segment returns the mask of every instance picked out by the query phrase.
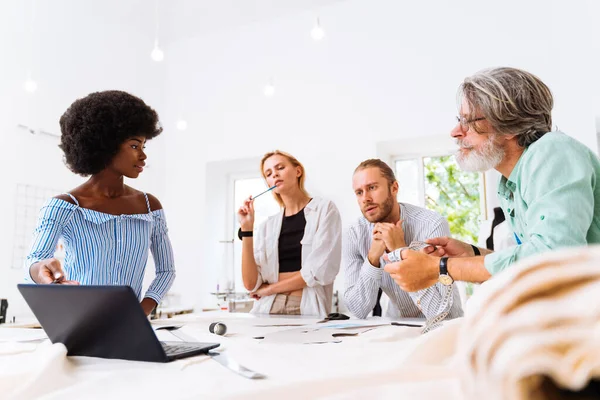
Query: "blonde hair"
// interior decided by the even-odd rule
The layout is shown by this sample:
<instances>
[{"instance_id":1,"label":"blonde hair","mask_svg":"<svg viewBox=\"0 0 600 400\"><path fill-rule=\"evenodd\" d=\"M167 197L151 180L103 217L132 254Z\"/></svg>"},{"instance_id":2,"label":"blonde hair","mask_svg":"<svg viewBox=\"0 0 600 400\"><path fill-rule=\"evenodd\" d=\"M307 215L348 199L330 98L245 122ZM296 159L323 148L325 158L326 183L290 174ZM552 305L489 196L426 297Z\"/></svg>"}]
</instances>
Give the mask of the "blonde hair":
<instances>
[{"instance_id":1,"label":"blonde hair","mask_svg":"<svg viewBox=\"0 0 600 400\"><path fill-rule=\"evenodd\" d=\"M298 184L300 191L308 197L310 196L304 187L305 177L305 169L303 165L292 155L279 150L275 150L267 153L262 157L260 164L261 174L266 181L267 178L264 172L264 164L267 159L275 155L279 155L284 157L295 167L300 167L301 171L301 174L298 178ZM272 191L274 197L278 204L283 208L285 206L281 196L274 191Z\"/></svg>"},{"instance_id":2,"label":"blonde hair","mask_svg":"<svg viewBox=\"0 0 600 400\"><path fill-rule=\"evenodd\" d=\"M393 185L397 180L395 176L394 172L388 164L379 159L367 159L359 164L357 168L355 169L354 174L355 174L359 171L369 168L378 168L383 176L388 182L389 186Z\"/></svg>"},{"instance_id":3,"label":"blonde hair","mask_svg":"<svg viewBox=\"0 0 600 400\"><path fill-rule=\"evenodd\" d=\"M471 119L483 116L499 134L510 135L516 135L519 146L527 147L551 130L552 121L551 114L553 106L553 97L549 88L536 76L528 72L514 68L503 67L484 70L466 78L459 88L459 103L463 98L469 106L471 115L466 118ZM478 134L476 123L472 126Z\"/></svg>"}]
</instances>

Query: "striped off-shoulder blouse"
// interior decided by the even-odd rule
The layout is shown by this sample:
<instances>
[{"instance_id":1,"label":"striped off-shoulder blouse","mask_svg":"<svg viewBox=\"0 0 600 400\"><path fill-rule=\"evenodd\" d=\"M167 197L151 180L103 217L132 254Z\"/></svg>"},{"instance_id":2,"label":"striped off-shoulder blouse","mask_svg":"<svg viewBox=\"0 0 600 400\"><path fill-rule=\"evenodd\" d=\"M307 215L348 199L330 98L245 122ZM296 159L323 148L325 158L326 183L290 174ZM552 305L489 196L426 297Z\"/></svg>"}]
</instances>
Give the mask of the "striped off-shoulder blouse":
<instances>
[{"instance_id":1,"label":"striped off-shoulder blouse","mask_svg":"<svg viewBox=\"0 0 600 400\"><path fill-rule=\"evenodd\" d=\"M166 224L165 215L162 209L151 211L147 196L144 192L148 209L148 214L114 215L80 207L76 198L69 193L75 204L56 198L49 199L41 209L30 252L25 261L25 280L32 282L29 271L30 266L39 261L53 257L59 238L63 239L65 250L64 268L67 279L77 281L84 285L129 285L140 299L144 275L148 257L148 249L152 252L156 271L156 275L144 296L152 299L159 303L171 286L175 278L174 258Z\"/></svg>"}]
</instances>

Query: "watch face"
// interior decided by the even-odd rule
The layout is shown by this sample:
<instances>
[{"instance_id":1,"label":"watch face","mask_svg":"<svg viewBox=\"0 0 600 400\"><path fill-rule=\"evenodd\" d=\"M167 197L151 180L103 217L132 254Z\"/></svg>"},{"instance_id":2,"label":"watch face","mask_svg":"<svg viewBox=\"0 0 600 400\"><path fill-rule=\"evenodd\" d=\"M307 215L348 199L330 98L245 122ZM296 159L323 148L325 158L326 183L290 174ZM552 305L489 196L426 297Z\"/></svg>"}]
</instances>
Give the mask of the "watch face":
<instances>
[{"instance_id":1,"label":"watch face","mask_svg":"<svg viewBox=\"0 0 600 400\"><path fill-rule=\"evenodd\" d=\"M443 274L439 276L439 282L446 286L448 286L452 284L453 283L453 279L449 275Z\"/></svg>"}]
</instances>

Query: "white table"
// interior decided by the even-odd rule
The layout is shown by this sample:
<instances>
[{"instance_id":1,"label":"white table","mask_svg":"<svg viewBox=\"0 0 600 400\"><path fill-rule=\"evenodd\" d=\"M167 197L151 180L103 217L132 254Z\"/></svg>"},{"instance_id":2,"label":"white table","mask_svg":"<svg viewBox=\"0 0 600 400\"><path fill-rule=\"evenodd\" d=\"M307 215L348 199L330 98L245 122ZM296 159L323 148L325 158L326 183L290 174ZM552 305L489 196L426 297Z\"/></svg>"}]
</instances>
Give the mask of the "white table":
<instances>
[{"instance_id":1,"label":"white table","mask_svg":"<svg viewBox=\"0 0 600 400\"><path fill-rule=\"evenodd\" d=\"M181 315L170 319L153 321L153 326L185 324L179 331L201 342L220 342L222 351L239 363L268 377L263 380L250 380L235 374L207 356L199 356L164 364L65 356L64 345L51 345L48 340L39 344L23 343L0 343L0 387L7 393L18 394L18 398L73 399L167 398L172 399L211 398L312 398L316 397L351 398L362 390L374 390L368 385L378 379L395 384L396 379L386 379L386 373L405 381L403 396L410 394L414 380L409 376L416 371L404 362L431 334L420 336L420 328L387 325L376 328L352 337L339 338L340 343L307 344L287 342L283 343L270 343L253 337L264 337L293 327L259 325L303 324L312 325L320 319L298 316L265 316L220 312ZM224 337L209 333L209 324L218 321L224 322L229 330ZM157 334L161 340L178 340L167 331ZM442 386L420 385L418 394L424 389L442 390ZM350 392L350 397L343 397L348 385L356 385L357 389ZM386 323L391 321L378 318L367 321ZM436 382L448 377L432 374ZM443 391L448 399L447 387ZM369 380L359 384L362 378ZM389 393L397 394L395 389Z\"/></svg>"}]
</instances>

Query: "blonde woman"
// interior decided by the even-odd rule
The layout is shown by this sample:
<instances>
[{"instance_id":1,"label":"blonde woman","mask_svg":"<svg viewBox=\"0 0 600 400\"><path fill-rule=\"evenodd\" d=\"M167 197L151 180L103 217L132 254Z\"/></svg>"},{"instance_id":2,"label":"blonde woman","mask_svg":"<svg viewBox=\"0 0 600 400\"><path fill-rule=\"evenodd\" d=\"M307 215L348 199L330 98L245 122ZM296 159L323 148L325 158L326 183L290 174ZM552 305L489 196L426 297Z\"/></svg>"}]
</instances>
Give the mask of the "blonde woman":
<instances>
[{"instance_id":1,"label":"blonde woman","mask_svg":"<svg viewBox=\"0 0 600 400\"><path fill-rule=\"evenodd\" d=\"M341 259L341 219L337 208L333 202L320 198L312 198L304 188L305 168L295 157L280 151L274 151L264 155L261 161L261 172L268 186L274 187L273 194L282 209L279 213L270 217L254 231L254 211L253 200L250 196L238 211L242 243L242 274L245 287L256 300L252 313L311 315L325 316L331 312L333 283L339 271Z\"/></svg>"}]
</instances>

